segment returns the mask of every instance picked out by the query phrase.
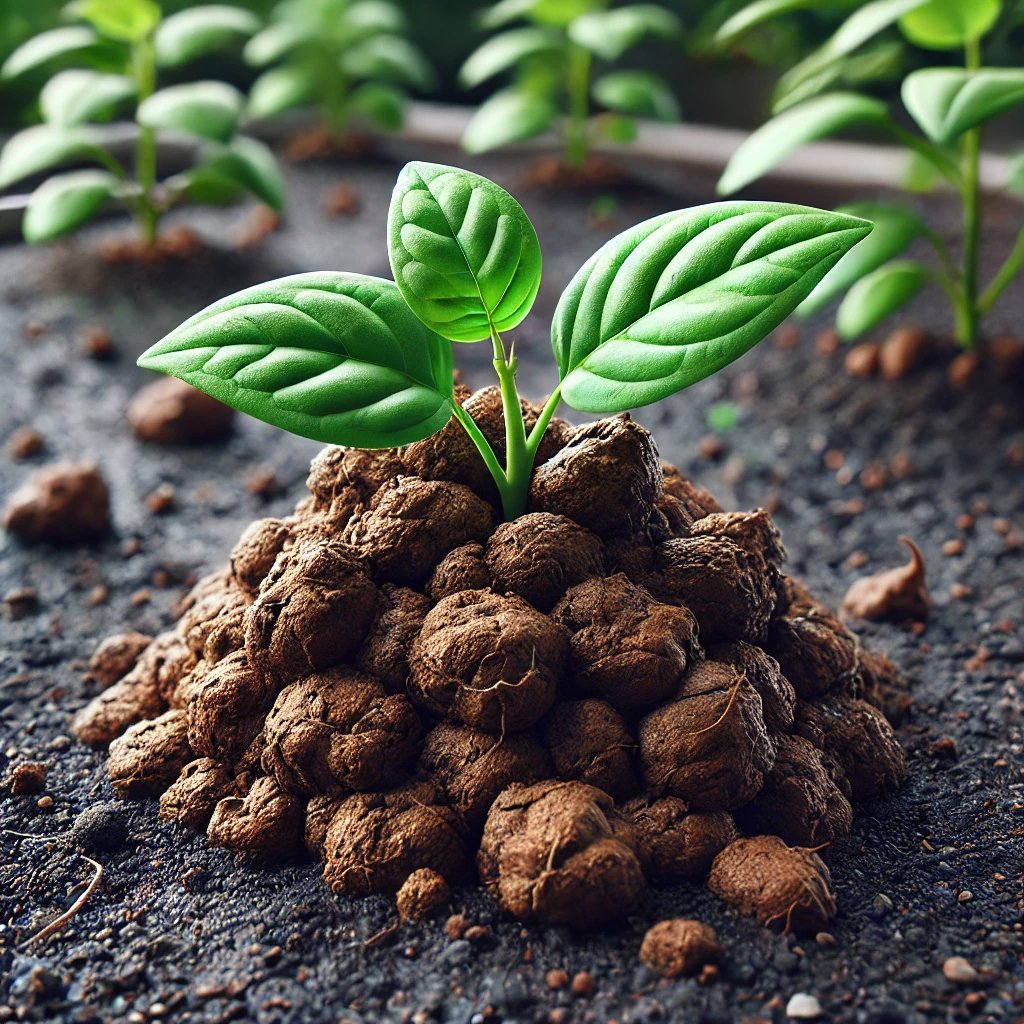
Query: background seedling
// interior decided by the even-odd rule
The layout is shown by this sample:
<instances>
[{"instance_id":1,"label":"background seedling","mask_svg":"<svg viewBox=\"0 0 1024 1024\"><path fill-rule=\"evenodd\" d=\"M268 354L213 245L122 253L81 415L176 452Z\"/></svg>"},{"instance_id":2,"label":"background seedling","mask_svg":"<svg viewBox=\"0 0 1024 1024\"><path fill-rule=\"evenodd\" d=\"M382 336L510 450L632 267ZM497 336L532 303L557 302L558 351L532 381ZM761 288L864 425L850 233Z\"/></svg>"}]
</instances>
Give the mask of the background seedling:
<instances>
[{"instance_id":1,"label":"background seedling","mask_svg":"<svg viewBox=\"0 0 1024 1024\"><path fill-rule=\"evenodd\" d=\"M327 130L337 139L343 136L354 116L360 115L390 130L402 127L407 87L428 90L434 83L434 73L423 55L407 38L408 24L400 6L387 0L282 0L273 8L270 23L255 35L245 47L245 58L254 67L267 68L251 87L248 112L255 117L268 117L296 107L315 106Z\"/></svg>"},{"instance_id":2,"label":"background seedling","mask_svg":"<svg viewBox=\"0 0 1024 1024\"><path fill-rule=\"evenodd\" d=\"M473 440L497 485L508 520L523 514L538 446L561 401L582 412L618 413L659 401L718 371L771 333L850 249L868 234L872 225L855 216L778 203L727 202L668 213L639 224L609 241L583 266L561 296L552 321L552 346L560 381L527 435L516 385L517 355L504 336L523 321L533 304L541 281L541 251L534 228L514 197L490 180L458 168L416 162L401 171L392 199L387 232L394 281L346 273L299 274L244 290L207 307L142 355L139 365L179 377L223 402L292 432L329 443L366 448L393 448L429 437L456 417ZM454 397L452 343L489 341L503 399L507 460L502 466L480 428Z\"/></svg>"},{"instance_id":3,"label":"background seedling","mask_svg":"<svg viewBox=\"0 0 1024 1024\"><path fill-rule=\"evenodd\" d=\"M44 86L38 98L44 122L14 134L0 154L0 190L69 162L95 164L98 168L53 174L32 193L22 224L26 240L39 243L75 231L112 200L122 203L134 216L143 242L154 242L160 217L183 197L199 202L224 202L248 192L278 210L283 203L283 185L274 156L263 143L237 133L244 98L234 87L218 81L201 81L156 89L158 67L178 65L244 37L258 25L253 15L241 9L219 5L196 7L161 20L160 8L151 0L80 0L66 9L79 23L41 33L17 48L0 69L1 78L14 78L42 68L73 62L77 66L58 71ZM187 136L198 143L192 168L159 181L157 162L158 138L164 133ZM138 134L132 164L120 161L108 146L102 123L133 109Z\"/></svg>"},{"instance_id":4,"label":"background seedling","mask_svg":"<svg viewBox=\"0 0 1024 1024\"><path fill-rule=\"evenodd\" d=\"M775 116L752 134L734 154L717 186L720 193L729 195L751 183L805 143L864 125L888 134L911 150L915 182L945 179L960 195L962 207L962 240L958 257L915 213L898 203L858 203L844 211L873 220L878 228L835 267L797 311L811 314L843 294L836 318L839 335L851 340L876 326L930 283L940 286L953 308L958 343L969 350L978 346L982 321L1024 265L1024 228L1007 258L986 287L981 284L978 265L982 230L979 176L982 131L987 122L1024 102L1024 69L984 67L980 42L996 26L1002 7L1000 0L874 0L859 7L826 43L782 76L775 98ZM881 33L896 27L915 45L934 51L962 51L964 67L936 66L913 71L902 80L902 101L919 131L905 129L880 99L840 87L851 79L850 64L865 58ZM757 0L727 22L720 31L720 41L726 45L764 19L807 4ZM932 244L938 265L929 267L902 254L918 238Z\"/></svg>"},{"instance_id":5,"label":"background seedling","mask_svg":"<svg viewBox=\"0 0 1024 1024\"><path fill-rule=\"evenodd\" d=\"M677 120L680 112L670 86L656 74L645 70L612 70L593 80L594 61L616 62L646 36L655 35L669 40L679 35L681 26L673 12L654 4L637 4L609 9L608 0L502 0L483 13L483 27L498 30L467 59L459 75L465 88L474 88L501 76L511 75L513 83L497 92L481 106L465 130L463 146L474 154L540 135L563 119L564 159L569 166L579 168L585 161L594 137L628 143L635 135L634 117ZM594 104L606 113L591 117Z\"/></svg>"}]
</instances>

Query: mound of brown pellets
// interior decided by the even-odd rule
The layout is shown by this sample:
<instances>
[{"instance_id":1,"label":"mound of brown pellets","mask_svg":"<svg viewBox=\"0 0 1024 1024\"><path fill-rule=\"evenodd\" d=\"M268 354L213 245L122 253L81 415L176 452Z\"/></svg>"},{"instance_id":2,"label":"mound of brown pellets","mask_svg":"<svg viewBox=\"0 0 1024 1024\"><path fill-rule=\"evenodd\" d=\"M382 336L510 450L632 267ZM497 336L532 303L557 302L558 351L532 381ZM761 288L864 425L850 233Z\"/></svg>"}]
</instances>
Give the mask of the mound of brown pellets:
<instances>
[{"instance_id":1,"label":"mound of brown pellets","mask_svg":"<svg viewBox=\"0 0 1024 1024\"><path fill-rule=\"evenodd\" d=\"M372 452L327 448L313 461L306 497L289 518L256 521L239 538L228 567L197 584L176 627L152 640L134 633L102 643L90 668L106 688L74 721L80 740L109 748L109 776L121 797L160 797L160 816L207 834L209 842L268 862L309 852L323 862L323 878L339 894L398 893L403 918L418 918L445 902L449 887L478 878L508 912L523 920L588 927L630 914L650 884L706 879L724 900L768 924L820 929L834 910L828 871L818 853L850 831L854 804L900 784L904 754L877 706L899 678L890 662L865 652L838 619L784 573L781 539L767 512L728 513L660 459L649 433L625 416L576 428L553 420L533 478L527 515L502 524L493 486L474 448L455 421L437 436L402 450ZM462 399L501 456L504 436L499 394L491 388ZM538 412L523 403L528 427Z\"/></svg>"}]
</instances>

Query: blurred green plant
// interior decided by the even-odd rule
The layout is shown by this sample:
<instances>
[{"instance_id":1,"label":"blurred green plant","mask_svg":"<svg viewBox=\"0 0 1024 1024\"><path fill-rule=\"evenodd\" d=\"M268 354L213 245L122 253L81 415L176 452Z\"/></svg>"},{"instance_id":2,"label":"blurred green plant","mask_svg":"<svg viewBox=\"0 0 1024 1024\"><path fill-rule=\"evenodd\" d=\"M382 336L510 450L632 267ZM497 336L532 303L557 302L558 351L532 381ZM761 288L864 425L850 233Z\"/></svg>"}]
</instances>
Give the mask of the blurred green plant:
<instances>
[{"instance_id":1,"label":"blurred green plant","mask_svg":"<svg viewBox=\"0 0 1024 1024\"><path fill-rule=\"evenodd\" d=\"M241 43L259 24L254 14L225 4L194 7L164 18L154 0L78 0L64 9L70 24L35 35L15 50L0 68L0 79L15 79L41 69L57 69L38 96L44 122L15 134L0 153L0 190L68 163L99 165L91 169L52 174L32 192L23 220L23 234L28 242L43 242L75 231L113 200L123 205L135 218L143 242L154 242L160 217L181 199L222 204L248 192L278 210L283 204L283 183L273 153L261 142L237 133L244 100L236 88L219 81L201 81L156 89L158 68L179 65L231 43ZM193 165L182 173L158 179L157 144L163 134L189 137L198 143ZM132 162L122 162L111 150L104 123L132 112L137 131Z\"/></svg>"},{"instance_id":2,"label":"blurred green plant","mask_svg":"<svg viewBox=\"0 0 1024 1024\"><path fill-rule=\"evenodd\" d=\"M264 70L251 87L247 112L253 118L269 117L297 107L314 106L328 131L336 138L343 136L354 116L362 116L384 128L398 130L403 123L408 89L430 90L435 84L434 72L424 56L408 38L408 23L400 7L390 0L281 0L272 10L269 23L250 39L243 54L250 65Z\"/></svg>"},{"instance_id":3,"label":"blurred green plant","mask_svg":"<svg viewBox=\"0 0 1024 1024\"><path fill-rule=\"evenodd\" d=\"M775 94L775 116L747 138L735 152L718 183L719 194L732 194L755 181L803 144L852 128L871 127L907 146L911 159L908 189L924 189L943 179L959 193L962 209L962 238L957 259L942 238L904 204L885 202L856 203L844 211L874 221L876 230L837 264L798 309L798 314L812 314L842 295L835 322L840 335L849 341L872 329L912 299L927 283L939 286L952 306L958 343L968 350L978 347L983 319L1024 266L1024 228L1007 257L985 288L979 278L979 252L982 234L980 160L983 127L992 119L1024 103L1024 69L987 67L982 63L982 40L995 30L1004 8L1000 0L873 0L858 7L829 40L782 76ZM878 36L896 27L911 44L932 51L963 53L963 67L937 66L914 70L903 79L901 93L904 107L919 131L907 130L880 99L847 88L850 67L877 47ZM813 4L815 0L755 0L720 27L718 41L726 46L766 19ZM938 265L928 266L903 254L919 238L931 243Z\"/></svg>"},{"instance_id":4,"label":"blurred green plant","mask_svg":"<svg viewBox=\"0 0 1024 1024\"><path fill-rule=\"evenodd\" d=\"M501 76L511 76L513 82L492 95L477 111L463 135L463 147L474 154L540 135L562 123L565 163L574 169L583 166L595 138L627 143L635 137L637 117L677 121L680 111L672 90L661 77L647 70L615 69L593 78L593 62L615 63L645 37L653 36L671 40L679 38L682 26L676 15L665 7L646 3L611 8L608 0L502 0L485 11L480 22L486 30L498 30L473 52L460 70L460 81L469 90ZM604 111L592 116L594 105Z\"/></svg>"}]
</instances>

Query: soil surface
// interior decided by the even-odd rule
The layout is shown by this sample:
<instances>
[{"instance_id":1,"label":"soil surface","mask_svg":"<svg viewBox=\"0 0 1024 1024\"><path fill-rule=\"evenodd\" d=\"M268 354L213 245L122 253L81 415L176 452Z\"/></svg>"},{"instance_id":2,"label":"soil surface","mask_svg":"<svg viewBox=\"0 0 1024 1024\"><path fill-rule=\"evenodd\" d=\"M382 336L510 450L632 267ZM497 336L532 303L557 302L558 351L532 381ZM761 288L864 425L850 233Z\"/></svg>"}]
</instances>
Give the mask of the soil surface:
<instances>
[{"instance_id":1,"label":"soil surface","mask_svg":"<svg viewBox=\"0 0 1024 1024\"><path fill-rule=\"evenodd\" d=\"M719 376L640 414L667 458L714 493L725 508L771 507L783 532L792 572L834 607L854 579L905 560L898 535L913 537L925 555L935 609L925 631L886 624L857 626L873 648L889 654L911 679L913 710L899 734L908 752L909 782L897 795L857 809L852 836L827 851L840 910L828 933L800 941L773 933L727 909L701 884L651 890L629 925L592 934L520 926L475 887L455 891L451 909L477 928L450 938L443 917L369 941L396 922L393 902L380 896L357 902L332 896L311 859L270 870L238 862L200 837L157 820L155 802L116 801L105 773L105 756L70 739L68 718L96 692L82 671L98 639L129 627L153 634L173 622L173 605L194 578L220 566L248 521L292 509L317 446L240 417L232 440L208 448L161 448L134 441L124 415L131 396L149 378L133 366L136 354L203 304L240 287L296 271L336 268L386 275L385 212L397 164L370 161L294 166L286 224L257 250L233 251L230 240L247 227L245 210L181 213L213 246L188 262L147 269L102 266L94 246L123 228L106 224L75 245L32 251L14 244L1 249L0 336L8 360L0 388L0 441L29 426L43 435L44 450L22 461L0 454L0 491L5 497L37 466L59 459L95 459L110 483L115 530L108 540L81 549L27 547L0 537L0 775L21 761L47 764L44 788L32 795L0 795L0 889L0 1020L65 1021L700 1021L781 1020L815 1011L836 1021L1016 1020L1024 1013L1022 858L1024 854L1024 548L1024 380L985 364L964 391L947 383L948 343L938 343L905 378L892 382L853 379L813 344L823 320L769 341ZM587 219L594 195L518 189L524 163L492 160L473 165L517 192L542 237L547 273L534 314L517 334L523 393L538 398L553 385L546 319L570 275L605 238L648 215L711 198L622 190L609 220ZM670 915L697 918L714 927L727 951L715 977L662 981L637 958L648 926ZM81 897L95 870L84 854L103 867L100 884L61 932L35 944L27 941ZM456 357L472 387L491 383L485 346L459 346ZM1005 253L1020 210L991 211L990 260ZM361 200L353 215L332 221L324 211L332 186L353 184ZM115 359L98 361L83 346L86 330L98 324L112 333ZM705 419L711 405L735 402L740 422L713 437ZM1019 325L1024 303L1019 285L994 327ZM927 299L912 311L916 322L939 325L945 309ZM174 504L155 515L145 501L164 484L174 489ZM761 197L824 203L830 198L763 193ZM954 216L941 199L932 211L940 227ZM457 154L417 152L418 158L464 162Z\"/></svg>"}]
</instances>

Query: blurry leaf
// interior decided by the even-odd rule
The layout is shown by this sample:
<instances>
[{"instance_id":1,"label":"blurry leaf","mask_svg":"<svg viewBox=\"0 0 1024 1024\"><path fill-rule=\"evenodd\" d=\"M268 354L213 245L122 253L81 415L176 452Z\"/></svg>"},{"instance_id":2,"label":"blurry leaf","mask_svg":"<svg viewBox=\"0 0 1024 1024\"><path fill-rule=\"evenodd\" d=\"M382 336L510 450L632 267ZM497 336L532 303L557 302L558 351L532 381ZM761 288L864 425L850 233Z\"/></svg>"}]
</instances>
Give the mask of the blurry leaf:
<instances>
[{"instance_id":1,"label":"blurry leaf","mask_svg":"<svg viewBox=\"0 0 1024 1024\"><path fill-rule=\"evenodd\" d=\"M846 340L852 340L875 327L888 316L913 298L928 279L928 270L915 261L900 261L887 264L860 279L850 288L837 311L836 326L839 335Z\"/></svg>"},{"instance_id":2,"label":"blurry leaf","mask_svg":"<svg viewBox=\"0 0 1024 1024\"><path fill-rule=\"evenodd\" d=\"M128 77L84 69L69 69L57 74L46 83L40 95L40 104L44 120L52 124L63 125L79 124L103 119L136 95L136 86Z\"/></svg>"},{"instance_id":3,"label":"blurry leaf","mask_svg":"<svg viewBox=\"0 0 1024 1024\"><path fill-rule=\"evenodd\" d=\"M277 62L297 48L316 37L310 26L292 21L283 21L269 25L251 38L244 48L243 56L247 63L256 67L263 67Z\"/></svg>"},{"instance_id":4,"label":"blurry leaf","mask_svg":"<svg viewBox=\"0 0 1024 1024\"><path fill-rule=\"evenodd\" d=\"M362 114L387 130L397 131L403 126L406 103L406 95L396 87L383 83L368 82L361 85L352 92L349 103L352 110Z\"/></svg>"},{"instance_id":5,"label":"blurry leaf","mask_svg":"<svg viewBox=\"0 0 1024 1024\"><path fill-rule=\"evenodd\" d=\"M598 11L607 5L608 0L534 0L530 10L530 17L534 22L565 28L576 20L589 12Z\"/></svg>"},{"instance_id":6,"label":"blurry leaf","mask_svg":"<svg viewBox=\"0 0 1024 1024\"><path fill-rule=\"evenodd\" d=\"M597 79L592 89L594 98L600 105L622 113L665 121L674 121L680 118L680 109L671 88L661 77L651 72L629 70L612 72Z\"/></svg>"},{"instance_id":7,"label":"blurry leaf","mask_svg":"<svg viewBox=\"0 0 1024 1024\"><path fill-rule=\"evenodd\" d=\"M771 119L750 135L733 154L717 186L718 194L730 194L751 183L774 167L799 147L811 141L830 136L849 127L884 122L887 118L885 103L861 94L836 92L816 97L789 109Z\"/></svg>"},{"instance_id":8,"label":"blurry leaf","mask_svg":"<svg viewBox=\"0 0 1024 1024\"><path fill-rule=\"evenodd\" d=\"M177 132L226 143L235 132L243 101L242 95L232 86L216 81L203 81L167 87L153 94L140 104L137 116L139 123L147 127Z\"/></svg>"},{"instance_id":9,"label":"blurry leaf","mask_svg":"<svg viewBox=\"0 0 1024 1024\"><path fill-rule=\"evenodd\" d=\"M1001 0L929 0L925 3L900 18L900 27L905 36L913 43L924 48L942 50L958 49L966 43L978 40L993 27L1001 11Z\"/></svg>"},{"instance_id":10,"label":"blurry leaf","mask_svg":"<svg viewBox=\"0 0 1024 1024\"><path fill-rule=\"evenodd\" d=\"M976 71L954 68L929 68L913 72L903 81L902 94L904 105L925 134L933 141L942 144L950 143L970 129L1023 103L1024 99L1024 69L1008 68L984 68Z\"/></svg>"},{"instance_id":11,"label":"blurry leaf","mask_svg":"<svg viewBox=\"0 0 1024 1024\"><path fill-rule=\"evenodd\" d=\"M80 54L93 48L99 43L99 38L93 30L84 26L68 26L40 33L14 50L0 68L0 78L13 78L59 58Z\"/></svg>"},{"instance_id":12,"label":"blurry leaf","mask_svg":"<svg viewBox=\"0 0 1024 1024\"><path fill-rule=\"evenodd\" d=\"M74 0L65 10L71 15L87 21L102 35L115 40L132 43L141 41L152 33L161 20L161 10L155 0Z\"/></svg>"},{"instance_id":13,"label":"blurry leaf","mask_svg":"<svg viewBox=\"0 0 1024 1024\"><path fill-rule=\"evenodd\" d=\"M734 402L724 401L715 403L708 408L706 415L706 421L708 428L717 433L728 433L739 423L740 413L738 406Z\"/></svg>"},{"instance_id":14,"label":"blurry leaf","mask_svg":"<svg viewBox=\"0 0 1024 1024\"><path fill-rule=\"evenodd\" d=\"M630 117L621 114L608 112L596 115L592 120L595 132L598 136L616 144L627 144L635 140L637 133L637 126L635 121Z\"/></svg>"},{"instance_id":15,"label":"blurry leaf","mask_svg":"<svg viewBox=\"0 0 1024 1024\"><path fill-rule=\"evenodd\" d=\"M568 26L569 37L576 45L581 46L605 60L616 60L647 35L657 35L663 38L671 38L680 32L681 24L675 14L665 8L652 4L638 4L605 11L596 11L581 15Z\"/></svg>"},{"instance_id":16,"label":"blurry leaf","mask_svg":"<svg viewBox=\"0 0 1024 1024\"><path fill-rule=\"evenodd\" d=\"M180 65L227 44L251 37L260 29L260 21L251 11L223 4L209 4L189 8L170 15L160 24L155 36L156 55L159 63L166 66Z\"/></svg>"},{"instance_id":17,"label":"blurry leaf","mask_svg":"<svg viewBox=\"0 0 1024 1024\"><path fill-rule=\"evenodd\" d=\"M714 42L721 47L729 46L751 29L777 16L805 8L819 6L822 0L754 0L729 17L717 30L714 37Z\"/></svg>"},{"instance_id":18,"label":"blurry leaf","mask_svg":"<svg viewBox=\"0 0 1024 1024\"><path fill-rule=\"evenodd\" d=\"M494 76L517 66L527 57L559 49L561 45L558 35L549 29L531 26L509 30L488 39L467 58L459 73L460 83L466 88L473 88Z\"/></svg>"},{"instance_id":19,"label":"blurry leaf","mask_svg":"<svg viewBox=\"0 0 1024 1024\"><path fill-rule=\"evenodd\" d=\"M45 242L74 231L98 212L118 189L120 182L114 174L103 170L84 170L53 176L40 185L31 195L23 219L23 235L29 243Z\"/></svg>"},{"instance_id":20,"label":"blurry leaf","mask_svg":"<svg viewBox=\"0 0 1024 1024\"><path fill-rule=\"evenodd\" d=\"M462 139L462 146L468 153L477 154L537 136L548 130L556 120L557 112L551 101L544 97L530 94L518 89L508 89L496 93L480 106L466 127Z\"/></svg>"},{"instance_id":21,"label":"blurry leaf","mask_svg":"<svg viewBox=\"0 0 1024 1024\"><path fill-rule=\"evenodd\" d=\"M212 145L201 155L198 165L185 174L187 192L195 197L198 191L223 189L226 196L230 194L230 187L248 192L279 212L284 206L285 187L277 161L272 151L261 141L245 136L237 136L228 146Z\"/></svg>"},{"instance_id":22,"label":"blurry leaf","mask_svg":"<svg viewBox=\"0 0 1024 1024\"><path fill-rule=\"evenodd\" d=\"M404 37L392 34L381 34L369 38L345 51L341 59L342 67L348 75L357 78L375 79L382 78L401 82L423 90L432 88L435 80L433 70L418 49Z\"/></svg>"},{"instance_id":23,"label":"blurry leaf","mask_svg":"<svg viewBox=\"0 0 1024 1024\"><path fill-rule=\"evenodd\" d=\"M347 8L344 16L346 27L366 33L401 33L408 30L408 22L402 10L394 3L383 0L357 0Z\"/></svg>"},{"instance_id":24,"label":"blurry leaf","mask_svg":"<svg viewBox=\"0 0 1024 1024\"><path fill-rule=\"evenodd\" d=\"M267 118L312 101L316 93L315 82L311 74L305 69L296 65L285 65L280 67L272 68L259 76L250 88L247 109L248 116L255 118Z\"/></svg>"},{"instance_id":25,"label":"blurry leaf","mask_svg":"<svg viewBox=\"0 0 1024 1024\"><path fill-rule=\"evenodd\" d=\"M1006 189L1018 195L1024 195L1024 154L1018 154L1011 159L1006 184Z\"/></svg>"},{"instance_id":26,"label":"blurry leaf","mask_svg":"<svg viewBox=\"0 0 1024 1024\"><path fill-rule=\"evenodd\" d=\"M489 30L501 27L528 15L534 6L537 0L500 0L500 2L485 9L480 15L479 20L480 26L484 29Z\"/></svg>"},{"instance_id":27,"label":"blurry leaf","mask_svg":"<svg viewBox=\"0 0 1024 1024\"><path fill-rule=\"evenodd\" d=\"M886 40L862 51L836 60L822 67L817 73L802 80L774 102L773 113L781 112L836 85L847 90L883 79L898 77L903 67L905 46L898 41Z\"/></svg>"},{"instance_id":28,"label":"blurry leaf","mask_svg":"<svg viewBox=\"0 0 1024 1024\"><path fill-rule=\"evenodd\" d=\"M15 182L72 160L92 156L96 146L95 135L86 128L77 126L67 128L46 124L42 124L25 129L11 137L0 153L0 189L5 189Z\"/></svg>"}]
</instances>

